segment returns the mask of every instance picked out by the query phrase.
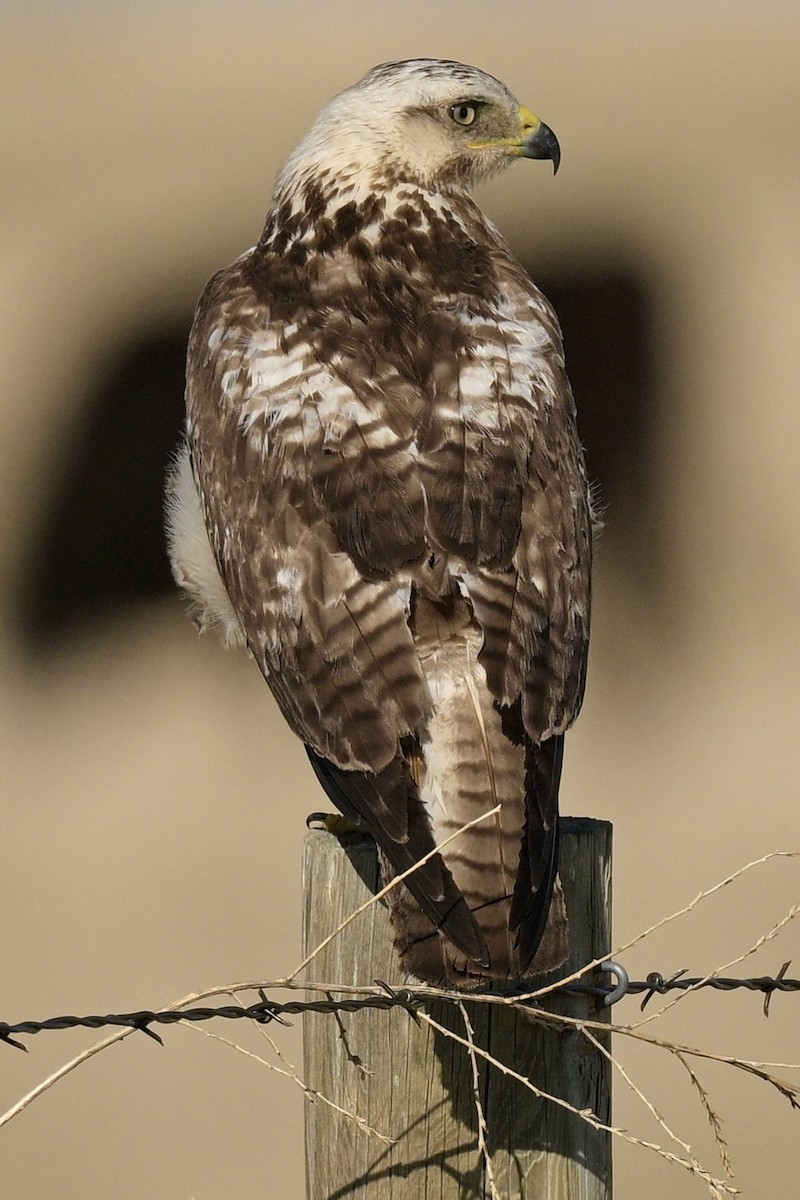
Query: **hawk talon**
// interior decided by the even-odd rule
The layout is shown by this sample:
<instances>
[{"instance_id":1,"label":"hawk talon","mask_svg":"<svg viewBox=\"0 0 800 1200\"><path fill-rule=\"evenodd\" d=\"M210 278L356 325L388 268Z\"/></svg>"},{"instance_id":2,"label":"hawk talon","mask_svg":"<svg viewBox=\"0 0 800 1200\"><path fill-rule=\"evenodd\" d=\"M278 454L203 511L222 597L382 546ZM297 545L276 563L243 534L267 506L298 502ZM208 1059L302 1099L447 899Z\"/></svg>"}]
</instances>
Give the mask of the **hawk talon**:
<instances>
[{"instance_id":1,"label":"hawk talon","mask_svg":"<svg viewBox=\"0 0 800 1200\"><path fill-rule=\"evenodd\" d=\"M319 811L310 813L306 818L306 826L309 830L314 829L325 829L328 818L334 814Z\"/></svg>"}]
</instances>

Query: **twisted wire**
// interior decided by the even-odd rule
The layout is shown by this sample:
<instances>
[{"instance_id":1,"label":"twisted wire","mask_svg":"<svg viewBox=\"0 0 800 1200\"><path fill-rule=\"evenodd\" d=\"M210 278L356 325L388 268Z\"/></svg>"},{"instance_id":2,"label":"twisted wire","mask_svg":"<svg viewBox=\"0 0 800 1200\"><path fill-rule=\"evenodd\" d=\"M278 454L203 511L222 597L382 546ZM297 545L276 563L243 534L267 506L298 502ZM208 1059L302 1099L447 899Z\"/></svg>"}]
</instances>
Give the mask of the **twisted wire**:
<instances>
[{"instance_id":1,"label":"twisted wire","mask_svg":"<svg viewBox=\"0 0 800 1200\"><path fill-rule=\"evenodd\" d=\"M285 1017L310 1012L325 1014L356 1012L365 1009L385 1010L401 1007L415 1018L417 1009L430 999L429 995L406 988L394 990L381 983L387 994L335 999L294 1000L283 1002L270 999L261 990L259 1002L248 1006L230 1005L196 1007L179 1010L154 1011L142 1010L124 1013L80 1016L68 1015L12 1023L0 1021L0 1040L23 1051L28 1048L13 1035L33 1035L40 1032L82 1027L93 1029L109 1027L126 1027L143 1032L162 1043L152 1025L172 1025L182 1021L201 1022L213 1019L250 1020L262 1025L275 1021L286 1024ZM709 988L723 992L743 989L765 994L764 1012L768 1015L770 999L775 992L800 992L800 980L785 977L790 963L785 963L777 975L748 978L707 977L689 977L682 970L666 978L658 972L652 972L643 980L629 980L623 971L623 984L578 982L567 984L554 991L589 996L602 1000L612 996L645 994L642 1009L655 996L678 990L683 991Z\"/></svg>"}]
</instances>

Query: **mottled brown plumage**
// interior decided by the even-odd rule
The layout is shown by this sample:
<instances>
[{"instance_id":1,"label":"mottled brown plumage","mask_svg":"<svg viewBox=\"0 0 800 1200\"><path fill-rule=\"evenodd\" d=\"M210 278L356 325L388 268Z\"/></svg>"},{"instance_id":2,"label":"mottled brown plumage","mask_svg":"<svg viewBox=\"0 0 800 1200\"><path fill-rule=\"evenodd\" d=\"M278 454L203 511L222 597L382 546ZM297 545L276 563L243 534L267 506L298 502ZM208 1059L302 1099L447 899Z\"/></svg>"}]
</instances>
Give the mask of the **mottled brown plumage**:
<instances>
[{"instance_id":1,"label":"mottled brown plumage","mask_svg":"<svg viewBox=\"0 0 800 1200\"><path fill-rule=\"evenodd\" d=\"M198 621L247 644L334 804L374 832L388 872L404 871L461 825L500 803L502 811L454 841L390 894L398 947L408 969L430 982L469 987L551 969L566 956L566 923L557 876L557 805L563 735L581 707L588 641L591 531L588 491L556 316L469 196L470 185L518 157L556 156L556 140L499 82L474 69L433 59L383 65L331 103L285 166L259 244L211 280L199 304L188 349L187 442L171 478L168 527L174 572L193 600Z\"/></svg>"}]
</instances>

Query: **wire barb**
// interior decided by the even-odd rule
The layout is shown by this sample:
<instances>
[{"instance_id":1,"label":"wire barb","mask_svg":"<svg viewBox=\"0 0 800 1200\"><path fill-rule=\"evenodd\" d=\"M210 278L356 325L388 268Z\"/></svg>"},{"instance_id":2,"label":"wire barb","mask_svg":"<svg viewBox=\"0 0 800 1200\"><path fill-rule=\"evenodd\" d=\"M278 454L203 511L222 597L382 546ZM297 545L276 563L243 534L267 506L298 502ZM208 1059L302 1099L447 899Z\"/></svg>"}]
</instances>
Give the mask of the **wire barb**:
<instances>
[{"instance_id":1,"label":"wire barb","mask_svg":"<svg viewBox=\"0 0 800 1200\"><path fill-rule=\"evenodd\" d=\"M640 1011L644 1011L645 1008L656 994L664 995L681 977L685 975L688 968L683 968L674 973L665 981L663 977L659 972L651 972L647 977L648 990L641 1003L640 1007Z\"/></svg>"},{"instance_id":2,"label":"wire barb","mask_svg":"<svg viewBox=\"0 0 800 1200\"><path fill-rule=\"evenodd\" d=\"M0 1024L0 1040L13 1047L28 1053L28 1048L23 1043L14 1039L10 1033L10 1027L4 1022Z\"/></svg>"},{"instance_id":3,"label":"wire barb","mask_svg":"<svg viewBox=\"0 0 800 1200\"><path fill-rule=\"evenodd\" d=\"M763 1008L764 1017L769 1017L771 1000L774 992L780 985L786 974L791 964L791 960L783 963L774 981L776 987L766 990L766 993Z\"/></svg>"}]
</instances>

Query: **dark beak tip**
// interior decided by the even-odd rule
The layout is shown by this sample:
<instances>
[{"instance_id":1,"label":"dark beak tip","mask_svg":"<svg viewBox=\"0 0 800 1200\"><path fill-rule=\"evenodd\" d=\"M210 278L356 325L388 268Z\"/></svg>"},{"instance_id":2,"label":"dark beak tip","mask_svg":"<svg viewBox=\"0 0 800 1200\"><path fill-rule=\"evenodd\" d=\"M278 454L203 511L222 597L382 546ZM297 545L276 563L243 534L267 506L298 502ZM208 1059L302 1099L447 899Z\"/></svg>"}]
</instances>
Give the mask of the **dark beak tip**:
<instances>
[{"instance_id":1,"label":"dark beak tip","mask_svg":"<svg viewBox=\"0 0 800 1200\"><path fill-rule=\"evenodd\" d=\"M524 144L525 148L524 153L525 157L536 159L550 159L553 163L554 175L558 171L561 159L561 152L559 142L552 130L542 122L534 134L530 135Z\"/></svg>"}]
</instances>

